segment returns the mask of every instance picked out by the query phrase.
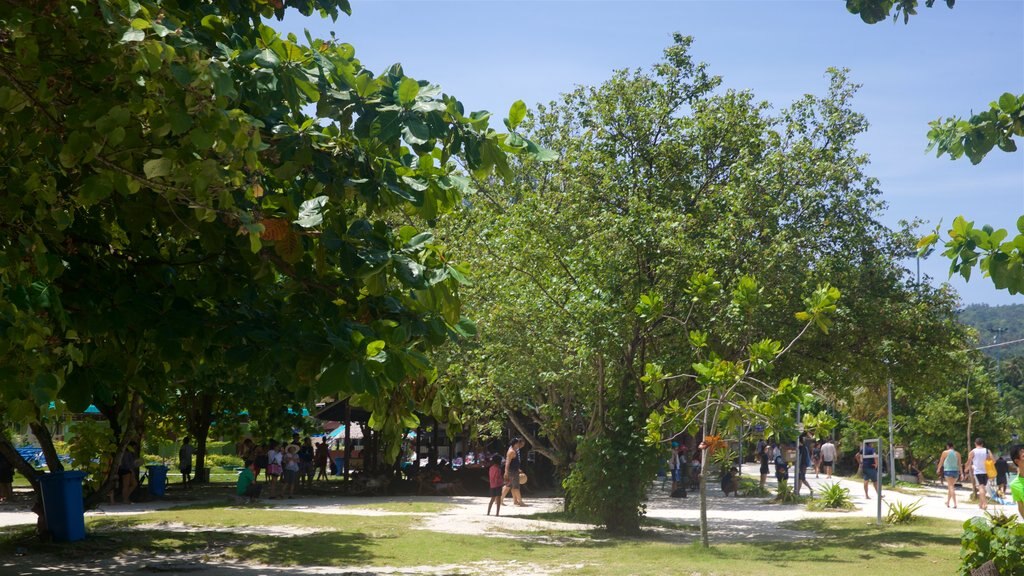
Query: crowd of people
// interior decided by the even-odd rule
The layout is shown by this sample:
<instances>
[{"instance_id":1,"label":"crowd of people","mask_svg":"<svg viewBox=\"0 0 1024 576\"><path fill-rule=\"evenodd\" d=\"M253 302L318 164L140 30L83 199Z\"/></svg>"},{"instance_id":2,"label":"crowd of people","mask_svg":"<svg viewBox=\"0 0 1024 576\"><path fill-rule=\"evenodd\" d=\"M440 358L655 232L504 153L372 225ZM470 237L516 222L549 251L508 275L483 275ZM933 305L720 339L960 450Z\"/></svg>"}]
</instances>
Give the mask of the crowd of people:
<instances>
[{"instance_id":1,"label":"crowd of people","mask_svg":"<svg viewBox=\"0 0 1024 576\"><path fill-rule=\"evenodd\" d=\"M322 438L315 445L310 437L301 438L296 432L290 442L272 439L258 445L247 437L238 447L238 455L243 459L243 469L237 484L237 496L255 499L262 495L262 485L257 481L263 473L269 499L294 498L297 486L312 487L315 480L325 480L329 477L327 472L330 462L330 449L326 438Z\"/></svg>"}]
</instances>

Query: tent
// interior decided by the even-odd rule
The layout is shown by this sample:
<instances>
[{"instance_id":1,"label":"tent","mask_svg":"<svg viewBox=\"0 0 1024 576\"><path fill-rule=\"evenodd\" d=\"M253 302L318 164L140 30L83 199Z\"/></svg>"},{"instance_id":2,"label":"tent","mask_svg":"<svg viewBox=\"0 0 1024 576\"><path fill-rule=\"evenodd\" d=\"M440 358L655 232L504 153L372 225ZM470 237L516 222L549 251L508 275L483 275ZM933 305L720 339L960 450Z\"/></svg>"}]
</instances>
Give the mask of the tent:
<instances>
[{"instance_id":1,"label":"tent","mask_svg":"<svg viewBox=\"0 0 1024 576\"><path fill-rule=\"evenodd\" d=\"M340 440L344 439L346 426L342 425L337 428L328 435L327 434L328 441ZM351 440L361 440L364 436L362 426L357 424L351 428L350 437Z\"/></svg>"}]
</instances>

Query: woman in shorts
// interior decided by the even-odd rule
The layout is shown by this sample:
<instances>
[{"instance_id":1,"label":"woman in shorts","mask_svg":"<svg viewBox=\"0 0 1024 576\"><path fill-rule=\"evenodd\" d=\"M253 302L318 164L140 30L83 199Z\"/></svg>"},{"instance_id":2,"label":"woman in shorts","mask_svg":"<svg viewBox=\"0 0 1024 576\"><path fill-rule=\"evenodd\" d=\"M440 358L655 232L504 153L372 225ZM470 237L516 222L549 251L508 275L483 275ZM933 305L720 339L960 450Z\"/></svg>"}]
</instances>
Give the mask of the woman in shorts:
<instances>
[{"instance_id":1,"label":"woman in shorts","mask_svg":"<svg viewBox=\"0 0 1024 576\"><path fill-rule=\"evenodd\" d=\"M937 476L941 474L947 486L947 494L945 503L948 509L951 500L953 504L952 508L957 508L955 488L955 484L959 477L962 467L961 456L954 448L953 442L946 442L946 449L940 455L936 472Z\"/></svg>"}]
</instances>

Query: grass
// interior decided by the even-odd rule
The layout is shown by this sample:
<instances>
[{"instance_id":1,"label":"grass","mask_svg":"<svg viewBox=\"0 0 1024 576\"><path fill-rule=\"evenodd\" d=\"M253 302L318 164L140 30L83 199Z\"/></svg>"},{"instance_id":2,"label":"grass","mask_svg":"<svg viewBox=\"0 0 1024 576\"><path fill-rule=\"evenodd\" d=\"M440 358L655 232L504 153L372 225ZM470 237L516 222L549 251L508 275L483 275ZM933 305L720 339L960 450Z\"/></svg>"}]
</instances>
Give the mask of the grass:
<instances>
[{"instance_id":1,"label":"grass","mask_svg":"<svg viewBox=\"0 0 1024 576\"><path fill-rule=\"evenodd\" d=\"M121 554L147 555L199 551L212 555L272 565L409 566L456 561L463 566L478 562L518 562L522 573L530 573L530 567L562 568L565 573L615 576L678 573L724 576L788 576L794 573L817 574L841 570L844 576L873 575L882 570L897 574L917 572L939 575L956 573L959 551L960 523L923 518L911 525L877 527L866 518L816 519L784 524L785 528L813 533L816 537L792 541L723 543L706 550L695 545L698 537L692 530L679 530L669 539L662 533L633 538L611 538L607 534L575 530L552 530L495 538L417 530L426 518L406 515L362 517L281 511L270 514L265 509L207 508L198 515L194 509L176 509L134 516L89 518L90 537L83 542L62 546L34 544L27 529L0 530L0 557L8 557L15 545L27 547L34 562L45 564L50 558L83 562L113 558ZM232 528L293 527L307 531L298 537L271 536ZM182 523L196 528L180 533L159 529L159 523ZM221 532L203 531L202 527L229 528Z\"/></svg>"}]
</instances>

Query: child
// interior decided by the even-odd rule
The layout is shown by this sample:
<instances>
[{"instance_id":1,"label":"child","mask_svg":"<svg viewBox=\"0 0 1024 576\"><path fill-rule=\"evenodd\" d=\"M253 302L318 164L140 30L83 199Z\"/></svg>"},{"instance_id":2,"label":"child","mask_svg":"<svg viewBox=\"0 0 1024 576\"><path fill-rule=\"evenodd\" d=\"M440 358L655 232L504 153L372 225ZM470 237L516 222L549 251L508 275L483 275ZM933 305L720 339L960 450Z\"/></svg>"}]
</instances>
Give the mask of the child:
<instances>
[{"instance_id":1,"label":"child","mask_svg":"<svg viewBox=\"0 0 1024 576\"><path fill-rule=\"evenodd\" d=\"M499 517L502 500L501 496L504 483L503 476L503 471L501 465L501 455L495 454L491 460L491 465L489 469L489 474L490 500L488 506L487 515L490 515L492 505L496 505L495 511L495 515Z\"/></svg>"}]
</instances>

